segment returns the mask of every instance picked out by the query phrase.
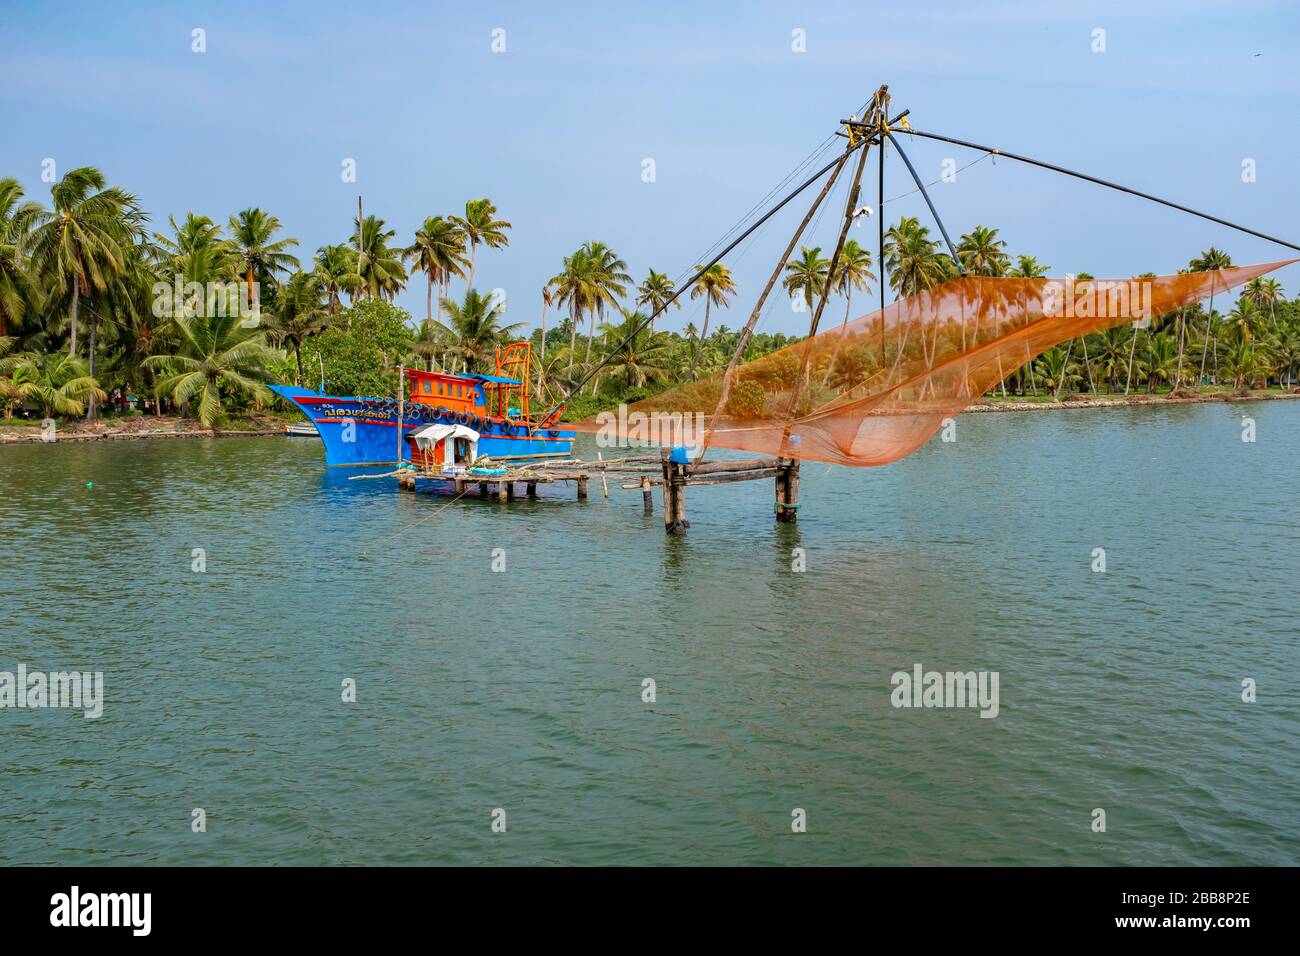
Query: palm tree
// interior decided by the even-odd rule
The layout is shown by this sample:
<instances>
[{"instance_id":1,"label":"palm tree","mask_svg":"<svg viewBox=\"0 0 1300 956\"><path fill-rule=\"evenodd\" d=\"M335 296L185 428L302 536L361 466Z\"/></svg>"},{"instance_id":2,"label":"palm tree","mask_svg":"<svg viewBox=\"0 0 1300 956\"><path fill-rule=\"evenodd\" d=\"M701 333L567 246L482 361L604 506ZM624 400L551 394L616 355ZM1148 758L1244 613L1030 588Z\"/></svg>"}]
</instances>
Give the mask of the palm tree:
<instances>
[{"instance_id":1,"label":"palm tree","mask_svg":"<svg viewBox=\"0 0 1300 956\"><path fill-rule=\"evenodd\" d=\"M636 388L668 378L671 361L671 339L666 333L652 333L648 328L636 329L647 317L645 313L622 308L623 323L602 325L607 345L608 368L610 376L620 379L624 388ZM616 355L613 351L619 343L627 343Z\"/></svg>"},{"instance_id":2,"label":"palm tree","mask_svg":"<svg viewBox=\"0 0 1300 956\"><path fill-rule=\"evenodd\" d=\"M24 256L20 254L19 244L40 207L32 202L19 204L24 192L15 178L0 179L0 338L6 336L11 328L16 330L20 328L28 311L37 304L39 291L33 279Z\"/></svg>"},{"instance_id":3,"label":"palm tree","mask_svg":"<svg viewBox=\"0 0 1300 956\"><path fill-rule=\"evenodd\" d=\"M555 294L552 286L549 281L541 288L542 308L540 326L540 363L537 387L537 395L540 401L544 395L545 381L547 333L546 321L547 311L555 301Z\"/></svg>"},{"instance_id":4,"label":"palm tree","mask_svg":"<svg viewBox=\"0 0 1300 956\"><path fill-rule=\"evenodd\" d=\"M508 245L509 240L504 231L512 228L508 221L495 219L498 210L488 198L466 201L464 217L451 217L450 221L461 229L470 247L470 269L468 284L470 288L474 287L477 245L483 244L490 248L498 248Z\"/></svg>"},{"instance_id":5,"label":"palm tree","mask_svg":"<svg viewBox=\"0 0 1300 956\"><path fill-rule=\"evenodd\" d=\"M361 298L391 300L404 286L407 276L401 260L401 251L389 248L388 241L396 236L395 230L386 229L384 220L370 214L359 227L359 250L357 262L357 273L360 277L356 295Z\"/></svg>"},{"instance_id":6,"label":"palm tree","mask_svg":"<svg viewBox=\"0 0 1300 956\"><path fill-rule=\"evenodd\" d=\"M177 354L152 356L144 360L144 365L163 369L165 373L156 386L156 394L169 396L179 405L185 405L197 396L199 421L206 427L212 428L223 415L222 392L251 397L258 405L272 397L264 383L272 377L267 366L281 355L268 346L263 332L242 327L238 316L199 315L178 317L175 324L182 340Z\"/></svg>"},{"instance_id":7,"label":"palm tree","mask_svg":"<svg viewBox=\"0 0 1300 956\"><path fill-rule=\"evenodd\" d=\"M278 219L257 208L248 208L229 218L231 241L236 253L239 270L247 285L249 301L254 301L254 281L270 284L276 281L276 273L299 269L299 260L285 250L298 245L298 240L294 238L276 240L272 238L282 227Z\"/></svg>"},{"instance_id":8,"label":"palm tree","mask_svg":"<svg viewBox=\"0 0 1300 956\"><path fill-rule=\"evenodd\" d=\"M877 278L872 270L873 260L871 252L861 247L856 240L850 238L843 245L835 274L831 279L833 291L846 297L846 310L842 330L847 324L851 309L851 300L854 289L869 289L869 284Z\"/></svg>"},{"instance_id":9,"label":"palm tree","mask_svg":"<svg viewBox=\"0 0 1300 956\"><path fill-rule=\"evenodd\" d=\"M178 312L185 314L186 303L172 303L172 309L160 308L155 299L155 285L161 276L166 276L154 264L159 260L160 250L150 243L142 242L128 248L124 272L113 281L104 297L105 313L113 333L116 363L126 388L134 387L144 394L152 392L155 372L144 366L143 361L151 355L164 354L176 347L176 334L173 321ZM161 405L155 405L156 411L161 416Z\"/></svg>"},{"instance_id":10,"label":"palm tree","mask_svg":"<svg viewBox=\"0 0 1300 956\"><path fill-rule=\"evenodd\" d=\"M318 249L314 262L314 272L327 299L328 308L331 315L337 315L341 308L341 297L344 293L354 297L362 284L362 279L358 272L356 262L356 251L346 244L325 245Z\"/></svg>"},{"instance_id":11,"label":"palm tree","mask_svg":"<svg viewBox=\"0 0 1300 956\"><path fill-rule=\"evenodd\" d=\"M571 373L576 347L576 330L581 317L585 310L594 306L597 267L584 246L571 255L564 258L563 270L547 283L555 289L555 301L566 305L569 313L570 341L566 374Z\"/></svg>"},{"instance_id":12,"label":"palm tree","mask_svg":"<svg viewBox=\"0 0 1300 956\"><path fill-rule=\"evenodd\" d=\"M904 217L886 232L886 242L884 246L885 263L889 273L891 286L899 297L907 297L934 287L955 274L955 265L949 256L940 253L938 240L930 240L928 227L921 226L916 217Z\"/></svg>"},{"instance_id":13,"label":"palm tree","mask_svg":"<svg viewBox=\"0 0 1300 956\"><path fill-rule=\"evenodd\" d=\"M71 170L51 188L53 209L37 208L29 213L31 227L18 244L18 256L29 255L33 272L46 287L60 297L71 292L69 355L75 356L79 307L82 296L106 290L111 276L124 268L123 247L132 243L135 226L130 215L137 210L135 197L116 187L107 187L104 175L94 167L80 167Z\"/></svg>"},{"instance_id":14,"label":"palm tree","mask_svg":"<svg viewBox=\"0 0 1300 956\"><path fill-rule=\"evenodd\" d=\"M1043 352L1035 362L1035 368L1038 376L1046 388L1051 389L1058 394L1063 387L1077 382L1082 378L1078 373L1077 364L1070 362L1067 353L1058 345Z\"/></svg>"},{"instance_id":15,"label":"palm tree","mask_svg":"<svg viewBox=\"0 0 1300 956\"><path fill-rule=\"evenodd\" d=\"M1282 384L1294 383L1300 371L1300 321L1293 321L1280 328L1273 345L1274 364L1275 370Z\"/></svg>"},{"instance_id":16,"label":"palm tree","mask_svg":"<svg viewBox=\"0 0 1300 956\"><path fill-rule=\"evenodd\" d=\"M1156 335L1148 342L1148 392L1152 391L1157 381L1172 385L1176 382L1178 353L1175 343L1166 335Z\"/></svg>"},{"instance_id":17,"label":"palm tree","mask_svg":"<svg viewBox=\"0 0 1300 956\"><path fill-rule=\"evenodd\" d=\"M1275 308L1278 303L1284 301L1284 291L1281 283L1275 278L1257 277L1247 282L1242 296L1258 308L1268 307L1270 318L1270 323L1276 331L1277 326Z\"/></svg>"},{"instance_id":18,"label":"palm tree","mask_svg":"<svg viewBox=\"0 0 1300 956\"><path fill-rule=\"evenodd\" d=\"M1046 276L1050 270L1050 266L1039 263L1035 256L1019 255L1015 266L1007 271L1006 275L1010 277L1023 278L1041 278Z\"/></svg>"},{"instance_id":19,"label":"palm tree","mask_svg":"<svg viewBox=\"0 0 1300 956\"><path fill-rule=\"evenodd\" d=\"M307 339L329 328L331 317L322 302L323 291L320 280L314 272L295 272L290 278L278 300L278 307L270 332L280 346L288 344L293 348L296 365L295 384L301 386L303 381L303 371L300 348Z\"/></svg>"},{"instance_id":20,"label":"palm tree","mask_svg":"<svg viewBox=\"0 0 1300 956\"><path fill-rule=\"evenodd\" d=\"M1222 270L1231 267L1231 259L1228 254L1212 246L1207 250L1203 251L1200 256L1190 261L1189 266L1191 272L1202 272ZM1203 352L1200 372L1197 385L1198 392L1204 379L1207 351L1211 335L1214 314L1213 308L1214 287L1212 283L1207 316L1207 322L1205 335L1203 343Z\"/></svg>"},{"instance_id":21,"label":"palm tree","mask_svg":"<svg viewBox=\"0 0 1300 956\"><path fill-rule=\"evenodd\" d=\"M589 332L585 362L590 365L592 341L595 335L595 326L598 321L603 321L605 306L618 307L617 298L626 295L627 285L632 281L626 270L627 264L602 242L589 241L582 247L591 265L590 293L588 305Z\"/></svg>"},{"instance_id":22,"label":"palm tree","mask_svg":"<svg viewBox=\"0 0 1300 956\"><path fill-rule=\"evenodd\" d=\"M456 342L450 349L464 359L466 371L471 373L479 371L495 353L496 347L521 328L521 324L504 326L499 323L504 311L500 304L491 297L482 295L472 288L467 290L462 302L458 303L448 298L442 305L448 314L449 330Z\"/></svg>"},{"instance_id":23,"label":"palm tree","mask_svg":"<svg viewBox=\"0 0 1300 956\"><path fill-rule=\"evenodd\" d=\"M799 256L788 261L785 266L786 277L782 280L782 286L790 296L801 293L810 312L813 310L814 299L824 293L829 274L830 261L820 255L821 247L801 247ZM692 298L696 297L693 290ZM707 331L707 319L705 325Z\"/></svg>"},{"instance_id":24,"label":"palm tree","mask_svg":"<svg viewBox=\"0 0 1300 956\"><path fill-rule=\"evenodd\" d=\"M977 225L970 232L961 236L957 248L957 254L967 274L996 277L1005 275L1010 265L1010 257L1004 250L1007 243L997 238L998 229Z\"/></svg>"},{"instance_id":25,"label":"palm tree","mask_svg":"<svg viewBox=\"0 0 1300 956\"><path fill-rule=\"evenodd\" d=\"M667 274L650 269L647 277L638 288L638 295L636 302L637 307L645 306L652 317L662 310L673 297L676 291L675 284ZM654 332L654 323L652 318L648 326L650 333ZM675 302L676 306L680 309L680 302Z\"/></svg>"},{"instance_id":26,"label":"palm tree","mask_svg":"<svg viewBox=\"0 0 1300 956\"><path fill-rule=\"evenodd\" d=\"M1118 382L1124 373L1128 363L1128 357L1132 344L1131 339L1136 337L1136 328L1133 335L1126 338L1124 328L1120 326L1107 329L1095 334L1094 339L1096 345L1095 360L1098 364L1101 377L1106 381L1108 390L1112 393L1118 389Z\"/></svg>"},{"instance_id":27,"label":"palm tree","mask_svg":"<svg viewBox=\"0 0 1300 956\"><path fill-rule=\"evenodd\" d=\"M1124 393L1126 397L1129 393L1131 384L1135 358L1138 333L1138 323L1134 321L1127 366L1126 383ZM1139 280L1149 280L1157 277L1151 272L1146 272L1134 277ZM1148 342L1152 333L1151 327L1155 319L1147 323Z\"/></svg>"},{"instance_id":28,"label":"palm tree","mask_svg":"<svg viewBox=\"0 0 1300 956\"><path fill-rule=\"evenodd\" d=\"M234 244L221 236L221 227L208 217L190 211L183 222L178 225L174 216L168 216L173 233L171 237L156 232L148 250L163 277L169 279L179 277L183 283L192 282L202 283L240 278L239 265Z\"/></svg>"},{"instance_id":29,"label":"palm tree","mask_svg":"<svg viewBox=\"0 0 1300 956\"><path fill-rule=\"evenodd\" d=\"M1224 371L1233 378L1235 388L1239 389L1251 386L1255 382L1268 377L1268 367L1264 357L1255 346L1248 342L1238 342L1229 347L1224 357L1223 366Z\"/></svg>"},{"instance_id":30,"label":"palm tree","mask_svg":"<svg viewBox=\"0 0 1300 956\"><path fill-rule=\"evenodd\" d=\"M46 418L55 414L79 416L85 412L87 402L95 398L104 401L107 396L96 380L90 376L85 362L81 358L60 353L21 353L0 359L0 373L12 374L12 380L5 386L8 397L37 402L41 407Z\"/></svg>"},{"instance_id":31,"label":"palm tree","mask_svg":"<svg viewBox=\"0 0 1300 956\"><path fill-rule=\"evenodd\" d=\"M833 290L846 297L846 308L841 330L841 335L830 361L827 365L823 379L823 386L827 383L838 362L851 311L853 289L869 289L869 283L877 278L871 270L872 258L870 251L865 249L854 239L848 239L844 244L831 283Z\"/></svg>"},{"instance_id":32,"label":"palm tree","mask_svg":"<svg viewBox=\"0 0 1300 956\"><path fill-rule=\"evenodd\" d=\"M689 370L689 377L694 381L696 368L700 359L708 333L711 305L716 304L722 307L729 307L729 296L735 293L736 287L730 270L719 262L703 271L692 287L690 297L694 299L701 296L705 298L705 318L696 351ZM696 265L697 272L703 269L703 265Z\"/></svg>"},{"instance_id":33,"label":"palm tree","mask_svg":"<svg viewBox=\"0 0 1300 956\"><path fill-rule=\"evenodd\" d=\"M402 251L403 259L412 262L412 272L423 271L427 279L426 305L428 324L433 322L434 284L440 287L438 320L441 321L441 303L447 292L447 287L452 276L465 278L463 267L469 263L464 254L466 238L465 232L450 219L439 216L427 217L421 228L416 230L414 243Z\"/></svg>"},{"instance_id":34,"label":"palm tree","mask_svg":"<svg viewBox=\"0 0 1300 956\"><path fill-rule=\"evenodd\" d=\"M1243 294L1228 316L1228 329L1236 335L1238 344L1249 345L1256 335L1260 320L1259 312L1254 302Z\"/></svg>"}]
</instances>

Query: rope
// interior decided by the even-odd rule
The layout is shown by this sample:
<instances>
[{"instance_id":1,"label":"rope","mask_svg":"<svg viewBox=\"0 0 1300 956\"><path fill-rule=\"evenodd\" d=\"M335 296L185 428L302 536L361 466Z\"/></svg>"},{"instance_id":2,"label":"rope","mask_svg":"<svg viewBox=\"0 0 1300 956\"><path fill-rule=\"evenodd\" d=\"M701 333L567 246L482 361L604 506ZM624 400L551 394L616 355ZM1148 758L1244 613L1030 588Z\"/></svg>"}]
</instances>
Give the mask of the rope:
<instances>
[{"instance_id":1,"label":"rope","mask_svg":"<svg viewBox=\"0 0 1300 956\"><path fill-rule=\"evenodd\" d=\"M386 544L393 539L406 534L410 528L437 517L441 512L469 493L468 483L466 488L432 514L402 527L403 529L381 540L380 545ZM360 556L369 558L368 548L364 548L359 552Z\"/></svg>"},{"instance_id":2,"label":"rope","mask_svg":"<svg viewBox=\"0 0 1300 956\"><path fill-rule=\"evenodd\" d=\"M954 177L959 173L976 165L992 156L996 155L996 151L983 155L961 167L954 171ZM914 189L910 191L891 198L884 201L881 205L885 205L919 193L921 189ZM942 177L939 179L926 183L927 187L938 185L944 181Z\"/></svg>"}]
</instances>

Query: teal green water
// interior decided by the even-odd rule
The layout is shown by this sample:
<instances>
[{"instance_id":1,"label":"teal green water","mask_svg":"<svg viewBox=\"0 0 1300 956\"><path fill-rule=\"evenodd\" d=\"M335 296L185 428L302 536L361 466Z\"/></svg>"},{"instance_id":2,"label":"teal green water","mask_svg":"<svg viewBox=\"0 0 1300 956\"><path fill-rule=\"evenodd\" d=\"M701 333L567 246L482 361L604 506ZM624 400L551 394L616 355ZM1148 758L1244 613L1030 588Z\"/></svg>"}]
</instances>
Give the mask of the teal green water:
<instances>
[{"instance_id":1,"label":"teal green water","mask_svg":"<svg viewBox=\"0 0 1300 956\"><path fill-rule=\"evenodd\" d=\"M1300 402L961 417L955 444L937 442L883 470L805 465L799 525L775 527L770 481L690 490L688 539L669 539L631 491L509 504L398 494L388 481L355 481L325 469L316 442L267 438L15 446L0 449L0 670L102 670L107 701L99 721L64 710L0 710L0 861L14 863L319 864L1294 864L1300 861L1300 600ZM934 670L997 670L1001 713L890 707L890 674L919 664ZM1242 414L1256 418L1257 443L1240 441ZM807 833L791 833L792 809L807 811ZM1106 548L1107 573L1090 570L1093 548ZM190 831L194 807L207 811L207 833ZM207 572L191 571L191 549L205 548ZM1258 701L1241 702L1242 679L1257 681ZM794 547L806 549L807 572L790 571ZM491 832L493 808L506 810L507 832ZM1093 808L1105 808L1107 832L1092 833ZM343 679L356 679L357 702L341 701ZM506 573L491 572L494 548L505 548ZM645 677L656 680L657 701L641 701Z\"/></svg>"}]
</instances>

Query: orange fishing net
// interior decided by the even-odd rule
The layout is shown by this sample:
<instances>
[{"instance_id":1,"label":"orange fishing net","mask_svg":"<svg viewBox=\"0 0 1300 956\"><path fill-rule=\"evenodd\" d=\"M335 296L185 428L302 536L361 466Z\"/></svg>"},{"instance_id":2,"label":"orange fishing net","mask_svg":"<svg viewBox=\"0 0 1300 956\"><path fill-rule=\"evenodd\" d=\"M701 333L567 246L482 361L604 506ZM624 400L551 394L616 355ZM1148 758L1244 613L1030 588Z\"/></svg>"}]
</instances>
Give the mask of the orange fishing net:
<instances>
[{"instance_id":1,"label":"orange fishing net","mask_svg":"<svg viewBox=\"0 0 1300 956\"><path fill-rule=\"evenodd\" d=\"M1170 313L1298 260L1289 260L1215 271L1126 280L1071 280L970 277L958 278L711 377L676 387L618 412L604 413L569 426L626 444L640 442L691 447L710 446L857 466L883 465L907 456L929 440L943 425L1013 371L1060 343L1105 329Z\"/></svg>"}]
</instances>

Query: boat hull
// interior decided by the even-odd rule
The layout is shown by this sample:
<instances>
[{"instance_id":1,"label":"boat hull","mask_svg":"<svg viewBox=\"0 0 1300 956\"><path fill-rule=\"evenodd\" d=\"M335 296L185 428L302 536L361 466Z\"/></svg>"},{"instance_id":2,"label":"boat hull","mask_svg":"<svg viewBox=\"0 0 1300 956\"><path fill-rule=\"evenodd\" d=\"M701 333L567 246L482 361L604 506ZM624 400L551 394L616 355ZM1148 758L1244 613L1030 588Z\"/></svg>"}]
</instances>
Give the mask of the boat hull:
<instances>
[{"instance_id":1,"label":"boat hull","mask_svg":"<svg viewBox=\"0 0 1300 956\"><path fill-rule=\"evenodd\" d=\"M429 405L413 404L405 406L400 424L396 399L330 396L309 389L287 386L272 386L272 390L297 406L316 427L325 448L327 464L333 466L354 466L388 464L396 461L400 444L401 460L410 461L410 450L404 437L426 425L435 423L458 424L454 416L445 416ZM513 458L543 455L570 454L574 432L556 429L538 429L530 436L528 427L493 420L489 425L479 428L478 453L496 458Z\"/></svg>"}]
</instances>

